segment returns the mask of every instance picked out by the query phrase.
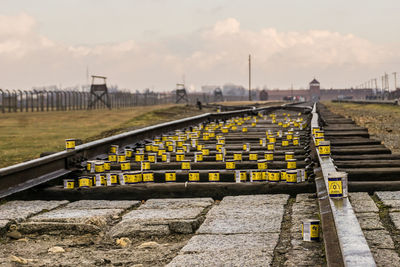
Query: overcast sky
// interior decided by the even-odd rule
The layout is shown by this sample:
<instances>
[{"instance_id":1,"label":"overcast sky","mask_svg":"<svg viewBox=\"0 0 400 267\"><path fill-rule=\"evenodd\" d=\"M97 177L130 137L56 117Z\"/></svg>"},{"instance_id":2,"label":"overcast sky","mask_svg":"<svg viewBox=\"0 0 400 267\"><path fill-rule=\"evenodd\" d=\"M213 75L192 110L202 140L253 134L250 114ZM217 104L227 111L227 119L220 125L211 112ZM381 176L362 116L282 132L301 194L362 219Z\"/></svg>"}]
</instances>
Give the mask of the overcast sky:
<instances>
[{"instance_id":1,"label":"overcast sky","mask_svg":"<svg viewBox=\"0 0 400 267\"><path fill-rule=\"evenodd\" d=\"M247 0L78 0L0 0L0 88L13 89L27 89L33 86L60 85L64 87L86 83L86 68L92 74L109 76L109 82L133 90L147 88L158 90L170 90L185 77L186 85L199 89L201 85L212 84L219 85L229 82L246 85L248 53L253 55L253 86L274 88L305 87L312 78L316 77L324 88L342 88L360 83L372 78L377 78L385 72L400 71L400 0L334 0Z\"/></svg>"}]
</instances>

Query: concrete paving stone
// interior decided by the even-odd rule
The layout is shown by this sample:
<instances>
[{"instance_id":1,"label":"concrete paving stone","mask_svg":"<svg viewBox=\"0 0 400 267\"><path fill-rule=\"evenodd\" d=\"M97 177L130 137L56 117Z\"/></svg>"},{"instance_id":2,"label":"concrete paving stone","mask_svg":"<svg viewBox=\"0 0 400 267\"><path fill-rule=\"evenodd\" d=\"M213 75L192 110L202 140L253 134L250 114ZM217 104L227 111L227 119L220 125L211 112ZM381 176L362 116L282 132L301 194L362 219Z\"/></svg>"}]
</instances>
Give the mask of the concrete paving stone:
<instances>
[{"instance_id":1,"label":"concrete paving stone","mask_svg":"<svg viewBox=\"0 0 400 267\"><path fill-rule=\"evenodd\" d=\"M228 250L236 250L247 249L269 251L272 253L277 244L279 237L279 233L269 233L267 234L245 234L223 235L196 235L192 237L186 245L182 248L181 252L188 253L193 253L208 252Z\"/></svg>"},{"instance_id":2,"label":"concrete paving stone","mask_svg":"<svg viewBox=\"0 0 400 267\"><path fill-rule=\"evenodd\" d=\"M8 220L20 222L27 219L29 217L40 212L54 209L62 205L69 203L68 201L48 201L36 200L34 201L13 201L7 202L0 206L0 220Z\"/></svg>"},{"instance_id":3,"label":"concrete paving stone","mask_svg":"<svg viewBox=\"0 0 400 267\"><path fill-rule=\"evenodd\" d=\"M85 223L70 223L48 222L23 222L18 225L18 231L24 234L30 234L34 233L54 235L58 235L62 233L70 235L77 235L90 233L95 234L102 231L102 228L96 225L89 224Z\"/></svg>"},{"instance_id":4,"label":"concrete paving stone","mask_svg":"<svg viewBox=\"0 0 400 267\"><path fill-rule=\"evenodd\" d=\"M151 224L139 223L135 220L127 219L120 222L116 225L112 227L109 233L112 237L122 237L139 236L160 236L169 235L171 232L168 224Z\"/></svg>"},{"instance_id":5,"label":"concrete paving stone","mask_svg":"<svg viewBox=\"0 0 400 267\"><path fill-rule=\"evenodd\" d=\"M286 204L289 198L289 195L281 194L270 194L266 195L252 195L232 196L228 196L223 198L219 205L223 205L224 206L228 205L239 206L247 206L251 207L263 205L267 204L268 205L282 205Z\"/></svg>"},{"instance_id":6,"label":"concrete paving stone","mask_svg":"<svg viewBox=\"0 0 400 267\"><path fill-rule=\"evenodd\" d=\"M133 210L129 212L123 216L123 220L129 219L134 221L143 222L148 224L153 223L160 223L165 224L171 220L182 220L193 219L197 217L201 214L204 209L200 207L195 208L191 208L171 209L141 209Z\"/></svg>"},{"instance_id":7,"label":"concrete paving stone","mask_svg":"<svg viewBox=\"0 0 400 267\"><path fill-rule=\"evenodd\" d=\"M74 209L58 209L60 210L55 210L32 217L29 221L44 222L52 222L75 223L79 223L106 224L112 220L114 216L118 216L124 210L120 209L94 209L90 210Z\"/></svg>"},{"instance_id":8,"label":"concrete paving stone","mask_svg":"<svg viewBox=\"0 0 400 267\"><path fill-rule=\"evenodd\" d=\"M397 230L400 230L400 213L398 212L390 212L389 215L394 225Z\"/></svg>"},{"instance_id":9,"label":"concrete paving stone","mask_svg":"<svg viewBox=\"0 0 400 267\"><path fill-rule=\"evenodd\" d=\"M389 249L370 249L373 254L373 256L378 267L398 266L400 266L400 259L398 255L395 250Z\"/></svg>"},{"instance_id":10,"label":"concrete paving stone","mask_svg":"<svg viewBox=\"0 0 400 267\"><path fill-rule=\"evenodd\" d=\"M349 193L349 195L350 201L354 201L356 202L356 201L360 202L367 201L371 199L372 200L368 193L366 192L353 192Z\"/></svg>"},{"instance_id":11,"label":"concrete paving stone","mask_svg":"<svg viewBox=\"0 0 400 267\"><path fill-rule=\"evenodd\" d=\"M316 202L317 200L316 195L314 194L298 194L296 197L295 203L304 202Z\"/></svg>"},{"instance_id":12,"label":"concrete paving stone","mask_svg":"<svg viewBox=\"0 0 400 267\"><path fill-rule=\"evenodd\" d=\"M317 242L303 241L301 233L295 233L296 237L297 238L292 238L290 242L291 242L292 248L294 250L308 250L315 251L317 254L321 249L321 245L322 239L321 237L320 242Z\"/></svg>"},{"instance_id":13,"label":"concrete paving stone","mask_svg":"<svg viewBox=\"0 0 400 267\"><path fill-rule=\"evenodd\" d=\"M381 201L383 202L383 204L389 208L391 212L399 212L400 210L400 200L391 200L385 199Z\"/></svg>"},{"instance_id":14,"label":"concrete paving stone","mask_svg":"<svg viewBox=\"0 0 400 267\"><path fill-rule=\"evenodd\" d=\"M383 230L385 229L381 221L378 213L357 213L356 216L362 230Z\"/></svg>"},{"instance_id":15,"label":"concrete paving stone","mask_svg":"<svg viewBox=\"0 0 400 267\"><path fill-rule=\"evenodd\" d=\"M292 249L287 255L287 259L284 264L284 266L296 267L301 266L324 266L326 265L324 261L324 255L321 249L309 249L306 248L302 249Z\"/></svg>"},{"instance_id":16,"label":"concrete paving stone","mask_svg":"<svg viewBox=\"0 0 400 267\"><path fill-rule=\"evenodd\" d=\"M170 267L186 266L217 267L227 266L234 267L256 267L260 266L264 267L270 265L274 256L270 253L258 250L243 250L228 250L212 252L197 253L189 254L185 254L179 255L172 260L167 266Z\"/></svg>"},{"instance_id":17,"label":"concrete paving stone","mask_svg":"<svg viewBox=\"0 0 400 267\"><path fill-rule=\"evenodd\" d=\"M378 191L374 193L380 200L385 200L383 199L390 200L400 200L400 191Z\"/></svg>"},{"instance_id":18,"label":"concrete paving stone","mask_svg":"<svg viewBox=\"0 0 400 267\"><path fill-rule=\"evenodd\" d=\"M371 198L370 201L367 199L363 201L351 201L351 204L355 213L368 213L373 212L378 213L379 211L379 210L374 201Z\"/></svg>"},{"instance_id":19,"label":"concrete paving stone","mask_svg":"<svg viewBox=\"0 0 400 267\"><path fill-rule=\"evenodd\" d=\"M318 212L319 208L317 203L313 202L304 202L294 203L292 207L292 214L315 214L315 212Z\"/></svg>"},{"instance_id":20,"label":"concrete paving stone","mask_svg":"<svg viewBox=\"0 0 400 267\"><path fill-rule=\"evenodd\" d=\"M91 209L128 209L132 207L136 207L140 205L141 201L122 201L100 200L79 200L81 201L76 201L68 204L66 207L68 209L82 209L86 210Z\"/></svg>"},{"instance_id":21,"label":"concrete paving stone","mask_svg":"<svg viewBox=\"0 0 400 267\"><path fill-rule=\"evenodd\" d=\"M227 205L229 206L222 205L218 205L213 207L207 214L207 218L211 217L215 218L226 217L231 217L233 218L238 217L242 218L247 217L257 216L268 217L273 217L278 216L284 213L284 209L283 205L264 205L266 204L258 206L235 206Z\"/></svg>"},{"instance_id":22,"label":"concrete paving stone","mask_svg":"<svg viewBox=\"0 0 400 267\"><path fill-rule=\"evenodd\" d=\"M272 217L270 216L260 216L246 217L242 218L238 217L233 218L228 216L229 217L207 217L203 224L200 227L197 232L199 234L236 234L243 233L241 234L252 233L276 233L280 232L281 225L283 213Z\"/></svg>"},{"instance_id":23,"label":"concrete paving stone","mask_svg":"<svg viewBox=\"0 0 400 267\"><path fill-rule=\"evenodd\" d=\"M389 249L395 249L394 244L392 239L388 231L384 230L374 230L372 231L365 231L363 232L366 239L370 248Z\"/></svg>"},{"instance_id":24,"label":"concrete paving stone","mask_svg":"<svg viewBox=\"0 0 400 267\"><path fill-rule=\"evenodd\" d=\"M195 232L199 227L204 220L204 215L200 217L195 219L189 220L180 220L172 221L168 222L169 228L171 232L183 234L190 234Z\"/></svg>"},{"instance_id":25,"label":"concrete paving stone","mask_svg":"<svg viewBox=\"0 0 400 267\"><path fill-rule=\"evenodd\" d=\"M204 208L199 207L195 208L167 209L139 209L131 211L123 216L123 220L116 225L110 230L110 234L115 237L118 236L131 236L137 234L144 236L151 235L167 235L173 232L186 234L193 233L200 225L203 222L204 218L201 214Z\"/></svg>"},{"instance_id":26,"label":"concrete paving stone","mask_svg":"<svg viewBox=\"0 0 400 267\"><path fill-rule=\"evenodd\" d=\"M211 198L178 198L174 199L150 199L146 201L146 203L140 206L139 209L169 209L192 208L205 208L213 204L214 200Z\"/></svg>"}]
</instances>

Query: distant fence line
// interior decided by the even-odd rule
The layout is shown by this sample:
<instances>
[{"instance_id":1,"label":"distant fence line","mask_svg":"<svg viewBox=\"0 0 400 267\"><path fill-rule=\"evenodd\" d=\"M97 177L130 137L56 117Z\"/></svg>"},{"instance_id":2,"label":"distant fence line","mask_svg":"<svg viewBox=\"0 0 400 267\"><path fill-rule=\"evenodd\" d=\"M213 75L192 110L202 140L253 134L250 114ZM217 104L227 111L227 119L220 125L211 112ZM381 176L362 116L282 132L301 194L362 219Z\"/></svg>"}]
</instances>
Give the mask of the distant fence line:
<instances>
[{"instance_id":1,"label":"distant fence line","mask_svg":"<svg viewBox=\"0 0 400 267\"><path fill-rule=\"evenodd\" d=\"M91 97L91 93L89 92L54 90L34 90L30 91L22 90L8 90L0 89L0 112L33 112L54 111L77 110L87 110ZM148 92L142 93L120 92L109 92L109 102L112 108L120 108L140 106L164 104L171 104L176 102L176 97L175 93L164 93ZM190 93L187 95L188 103L195 103L198 99L204 103L215 101L213 95L202 93ZM224 98L229 101L234 101L245 100L245 97L237 96L229 96ZM95 109L102 109L107 107L102 103L98 102L92 107Z\"/></svg>"}]
</instances>

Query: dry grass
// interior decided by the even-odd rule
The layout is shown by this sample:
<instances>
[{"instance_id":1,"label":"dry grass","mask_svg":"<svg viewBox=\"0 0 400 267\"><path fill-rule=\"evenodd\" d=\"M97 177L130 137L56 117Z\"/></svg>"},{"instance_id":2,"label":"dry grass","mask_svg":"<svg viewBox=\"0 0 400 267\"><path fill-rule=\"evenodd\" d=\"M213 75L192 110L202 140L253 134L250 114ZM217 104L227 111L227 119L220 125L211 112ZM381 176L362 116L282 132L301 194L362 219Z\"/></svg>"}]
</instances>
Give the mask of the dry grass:
<instances>
[{"instance_id":1,"label":"dry grass","mask_svg":"<svg viewBox=\"0 0 400 267\"><path fill-rule=\"evenodd\" d=\"M65 139L71 138L75 138L88 141L97 139L131 129L138 128L162 122L195 115L201 113L193 107L186 107L183 105L159 105L155 106L147 106L114 110L78 111L69 111L22 113L12 113L0 114L0 168L35 158L39 157L40 153L48 151L60 151L64 149ZM206 109L202 112L208 112Z\"/></svg>"}]
</instances>

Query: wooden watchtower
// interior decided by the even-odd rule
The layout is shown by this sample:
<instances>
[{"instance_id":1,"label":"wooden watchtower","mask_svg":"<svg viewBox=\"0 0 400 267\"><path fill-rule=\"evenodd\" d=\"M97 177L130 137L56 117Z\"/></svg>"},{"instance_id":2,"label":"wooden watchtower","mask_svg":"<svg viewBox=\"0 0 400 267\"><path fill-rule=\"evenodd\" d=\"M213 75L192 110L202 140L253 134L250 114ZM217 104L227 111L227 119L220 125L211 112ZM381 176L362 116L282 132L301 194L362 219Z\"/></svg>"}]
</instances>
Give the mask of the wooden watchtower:
<instances>
[{"instance_id":1,"label":"wooden watchtower","mask_svg":"<svg viewBox=\"0 0 400 267\"><path fill-rule=\"evenodd\" d=\"M93 75L92 78L92 82L90 90L90 96L89 100L88 109L91 109L96 108L96 103L104 104L107 108L111 109L111 105L107 87L106 82L107 77L101 76L97 76ZM99 83L95 83L96 78L97 80L101 80L103 81Z\"/></svg>"}]
</instances>

